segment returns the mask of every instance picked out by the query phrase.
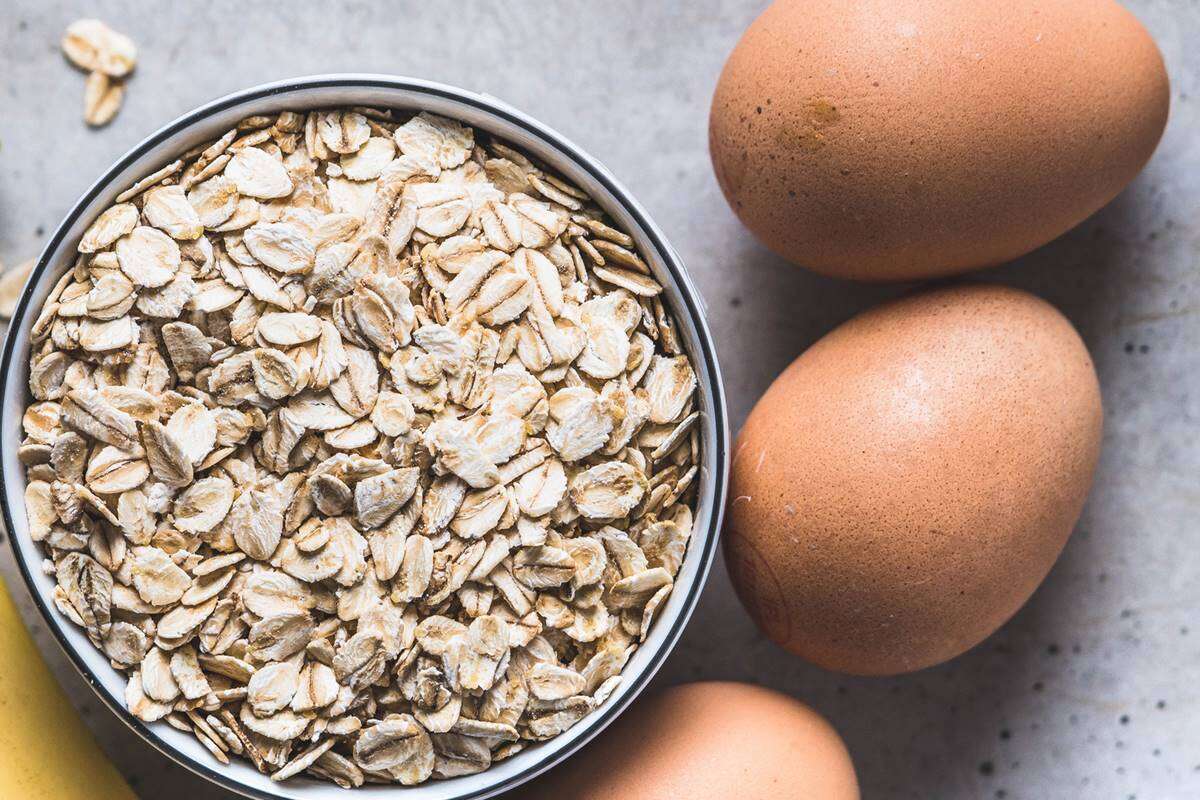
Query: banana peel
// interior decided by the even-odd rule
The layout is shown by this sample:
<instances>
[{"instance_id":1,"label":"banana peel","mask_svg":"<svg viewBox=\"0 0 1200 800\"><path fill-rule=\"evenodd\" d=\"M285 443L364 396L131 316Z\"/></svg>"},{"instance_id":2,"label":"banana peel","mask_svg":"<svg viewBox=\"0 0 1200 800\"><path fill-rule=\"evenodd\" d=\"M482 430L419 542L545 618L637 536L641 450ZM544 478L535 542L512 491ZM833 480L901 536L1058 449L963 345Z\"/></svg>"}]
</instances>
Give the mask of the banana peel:
<instances>
[{"instance_id":1,"label":"banana peel","mask_svg":"<svg viewBox=\"0 0 1200 800\"><path fill-rule=\"evenodd\" d=\"M136 796L101 750L51 673L26 629L6 586L0 579L0 755L0 798L10 800L137 800Z\"/></svg>"}]
</instances>

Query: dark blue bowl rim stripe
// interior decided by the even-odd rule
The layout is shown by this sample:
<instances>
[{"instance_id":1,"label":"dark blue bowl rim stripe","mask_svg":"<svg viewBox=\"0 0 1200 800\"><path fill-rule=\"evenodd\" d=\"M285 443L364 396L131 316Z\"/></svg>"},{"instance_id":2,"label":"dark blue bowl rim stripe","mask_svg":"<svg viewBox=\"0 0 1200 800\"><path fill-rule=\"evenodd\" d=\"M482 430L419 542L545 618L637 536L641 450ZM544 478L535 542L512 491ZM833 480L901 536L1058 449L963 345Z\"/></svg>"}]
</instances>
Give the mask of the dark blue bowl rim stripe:
<instances>
[{"instance_id":1,"label":"dark blue bowl rim stripe","mask_svg":"<svg viewBox=\"0 0 1200 800\"><path fill-rule=\"evenodd\" d=\"M58 252L66 235L92 201L116 179L117 175L153 148L213 114L270 97L317 88L376 88L405 90L431 95L476 107L525 130L566 155L598 181L636 221L658 251L666 267L680 287L680 295L696 326L701 355L714 378L712 414L715 425L716 468L711 535L707 536L695 582L689 587L685 602L661 646L620 703L606 703L596 713L586 734L503 782L460 796L458 800L475 800L512 789L560 763L585 746L624 711L652 679L674 647L695 608L715 556L726 489L726 411L719 367L702 311L676 254L628 192L616 185L599 163L549 128L512 114L505 103L488 101L476 93L425 81L397 76L316 76L296 78L234 93L204 105L150 135L119 159L74 205L43 250L16 307L0 361L0 373L7 375L15 354L13 330L25 323L33 288L49 267L49 256ZM179 765L234 793L263 800L279 800L280 795L266 793L230 778L170 746L127 710L120 698L111 695L54 624L48 625L58 644L103 703L146 743ZM21 554L26 546L15 534L4 477L0 474L0 506L18 567L40 614L50 622L55 612L45 603ZM0 402L0 428L3 422L4 404Z\"/></svg>"}]
</instances>

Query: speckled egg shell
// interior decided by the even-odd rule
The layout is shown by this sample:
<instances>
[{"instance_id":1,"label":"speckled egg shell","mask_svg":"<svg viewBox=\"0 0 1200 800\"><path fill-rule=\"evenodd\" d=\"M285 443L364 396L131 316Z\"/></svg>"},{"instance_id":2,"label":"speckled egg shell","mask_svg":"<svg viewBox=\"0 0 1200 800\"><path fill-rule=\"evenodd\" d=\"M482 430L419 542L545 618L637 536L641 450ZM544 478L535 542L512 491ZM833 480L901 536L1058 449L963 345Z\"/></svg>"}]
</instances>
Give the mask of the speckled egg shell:
<instances>
[{"instance_id":1,"label":"speckled egg shell","mask_svg":"<svg viewBox=\"0 0 1200 800\"><path fill-rule=\"evenodd\" d=\"M1019 609L1049 572L1078 518L1091 483L1101 444L1102 410L1097 378L1088 352L1070 323L1055 308L1028 293L996 285L949 286L906 297L860 314L826 335L789 366L754 407L735 446L724 543L727 567L740 598L760 627L779 645L827 669L856 674L896 674L940 663L981 642Z\"/></svg>"},{"instance_id":2,"label":"speckled egg shell","mask_svg":"<svg viewBox=\"0 0 1200 800\"><path fill-rule=\"evenodd\" d=\"M667 689L642 699L578 755L530 785L527 800L731 800L858 800L860 796L854 769L843 742L828 722L803 704L783 694L757 686L723 682L702 682Z\"/></svg>"},{"instance_id":3,"label":"speckled egg shell","mask_svg":"<svg viewBox=\"0 0 1200 800\"><path fill-rule=\"evenodd\" d=\"M1012 260L1063 233L1109 202L1142 169L1158 142L1167 118L1170 87L1157 45L1133 15L1111 0L778 0L750 26L730 56L715 91L710 118L710 150L719 182L736 215L764 244L789 261L827 275L873 281L907 280L955 274Z\"/></svg>"}]
</instances>

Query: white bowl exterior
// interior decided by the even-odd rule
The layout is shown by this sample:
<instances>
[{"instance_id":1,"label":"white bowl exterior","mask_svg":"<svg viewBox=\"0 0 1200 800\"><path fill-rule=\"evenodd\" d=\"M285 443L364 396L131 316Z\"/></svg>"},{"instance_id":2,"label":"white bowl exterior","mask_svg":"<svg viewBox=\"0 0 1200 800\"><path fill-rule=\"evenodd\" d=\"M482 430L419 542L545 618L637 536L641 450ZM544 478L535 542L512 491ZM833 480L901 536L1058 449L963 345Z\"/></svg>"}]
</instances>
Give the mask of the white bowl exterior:
<instances>
[{"instance_id":1,"label":"white bowl exterior","mask_svg":"<svg viewBox=\"0 0 1200 800\"><path fill-rule=\"evenodd\" d=\"M493 98L434 83L391 76L349 74L300 78L253 88L210 103L147 137L86 193L48 243L12 321L5 353L0 433L2 438L3 504L15 555L46 621L78 669L110 708L157 749L198 774L246 796L303 800L345 800L348 792L330 784L300 777L278 784L240 760L223 767L192 737L162 723L143 724L124 710L125 679L83 633L53 608L54 579L41 571L42 552L30 539L23 498L26 479L16 454L22 437L21 419L27 400L29 329L56 280L74 264L76 244L86 227L121 191L184 151L220 136L239 120L253 114L331 106L357 105L428 111L456 119L497 136L547 165L587 192L635 240L664 289L664 297L698 373L702 459L694 532L674 590L647 638L624 667L622 683L606 703L557 738L531 747L481 773L411 787L367 786L355 791L373 797L393 791L410 800L454 800L490 797L509 790L564 759L610 723L642 689L675 644L696 603L715 554L727 484L729 437L722 383L701 300L675 254L644 211L605 168L552 130Z\"/></svg>"}]
</instances>

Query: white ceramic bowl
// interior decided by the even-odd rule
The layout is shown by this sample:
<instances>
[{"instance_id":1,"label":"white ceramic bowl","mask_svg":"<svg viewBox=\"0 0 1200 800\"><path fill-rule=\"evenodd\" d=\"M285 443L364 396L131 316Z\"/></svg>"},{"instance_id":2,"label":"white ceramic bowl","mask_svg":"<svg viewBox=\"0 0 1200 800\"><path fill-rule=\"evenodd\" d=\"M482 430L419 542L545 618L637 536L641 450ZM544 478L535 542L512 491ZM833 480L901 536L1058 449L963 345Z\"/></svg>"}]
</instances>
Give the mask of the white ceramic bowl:
<instances>
[{"instance_id":1,"label":"white ceramic bowl","mask_svg":"<svg viewBox=\"0 0 1200 800\"><path fill-rule=\"evenodd\" d=\"M3 486L0 501L18 565L41 614L70 659L108 707L144 740L178 763L217 784L250 798L344 799L351 794L333 785L302 777L276 784L241 760L222 767L195 739L162 723L147 724L133 717L123 706L125 680L83 634L52 606L53 579L41 571L42 552L30 539L23 499L26 478L17 458L23 410L29 399L27 384L31 325L56 279L73 265L76 244L86 227L122 190L196 145L219 137L240 119L255 114L333 106L370 106L427 111L459 120L504 139L588 192L635 240L664 289L664 299L677 320L677 329L697 369L700 391L702 457L695 529L673 592L647 639L626 665L622 683L606 703L556 739L533 746L479 774L405 788L369 785L355 791L362 797L402 796L408 800L460 800L489 797L505 792L569 757L618 716L647 684L678 639L695 606L715 554L727 484L728 424L721 379L701 300L677 256L645 211L603 166L553 130L493 98L427 81L383 75L346 74L315 76L262 85L216 100L175 120L143 140L91 186L52 235L18 304L3 351L0 427Z\"/></svg>"}]
</instances>

